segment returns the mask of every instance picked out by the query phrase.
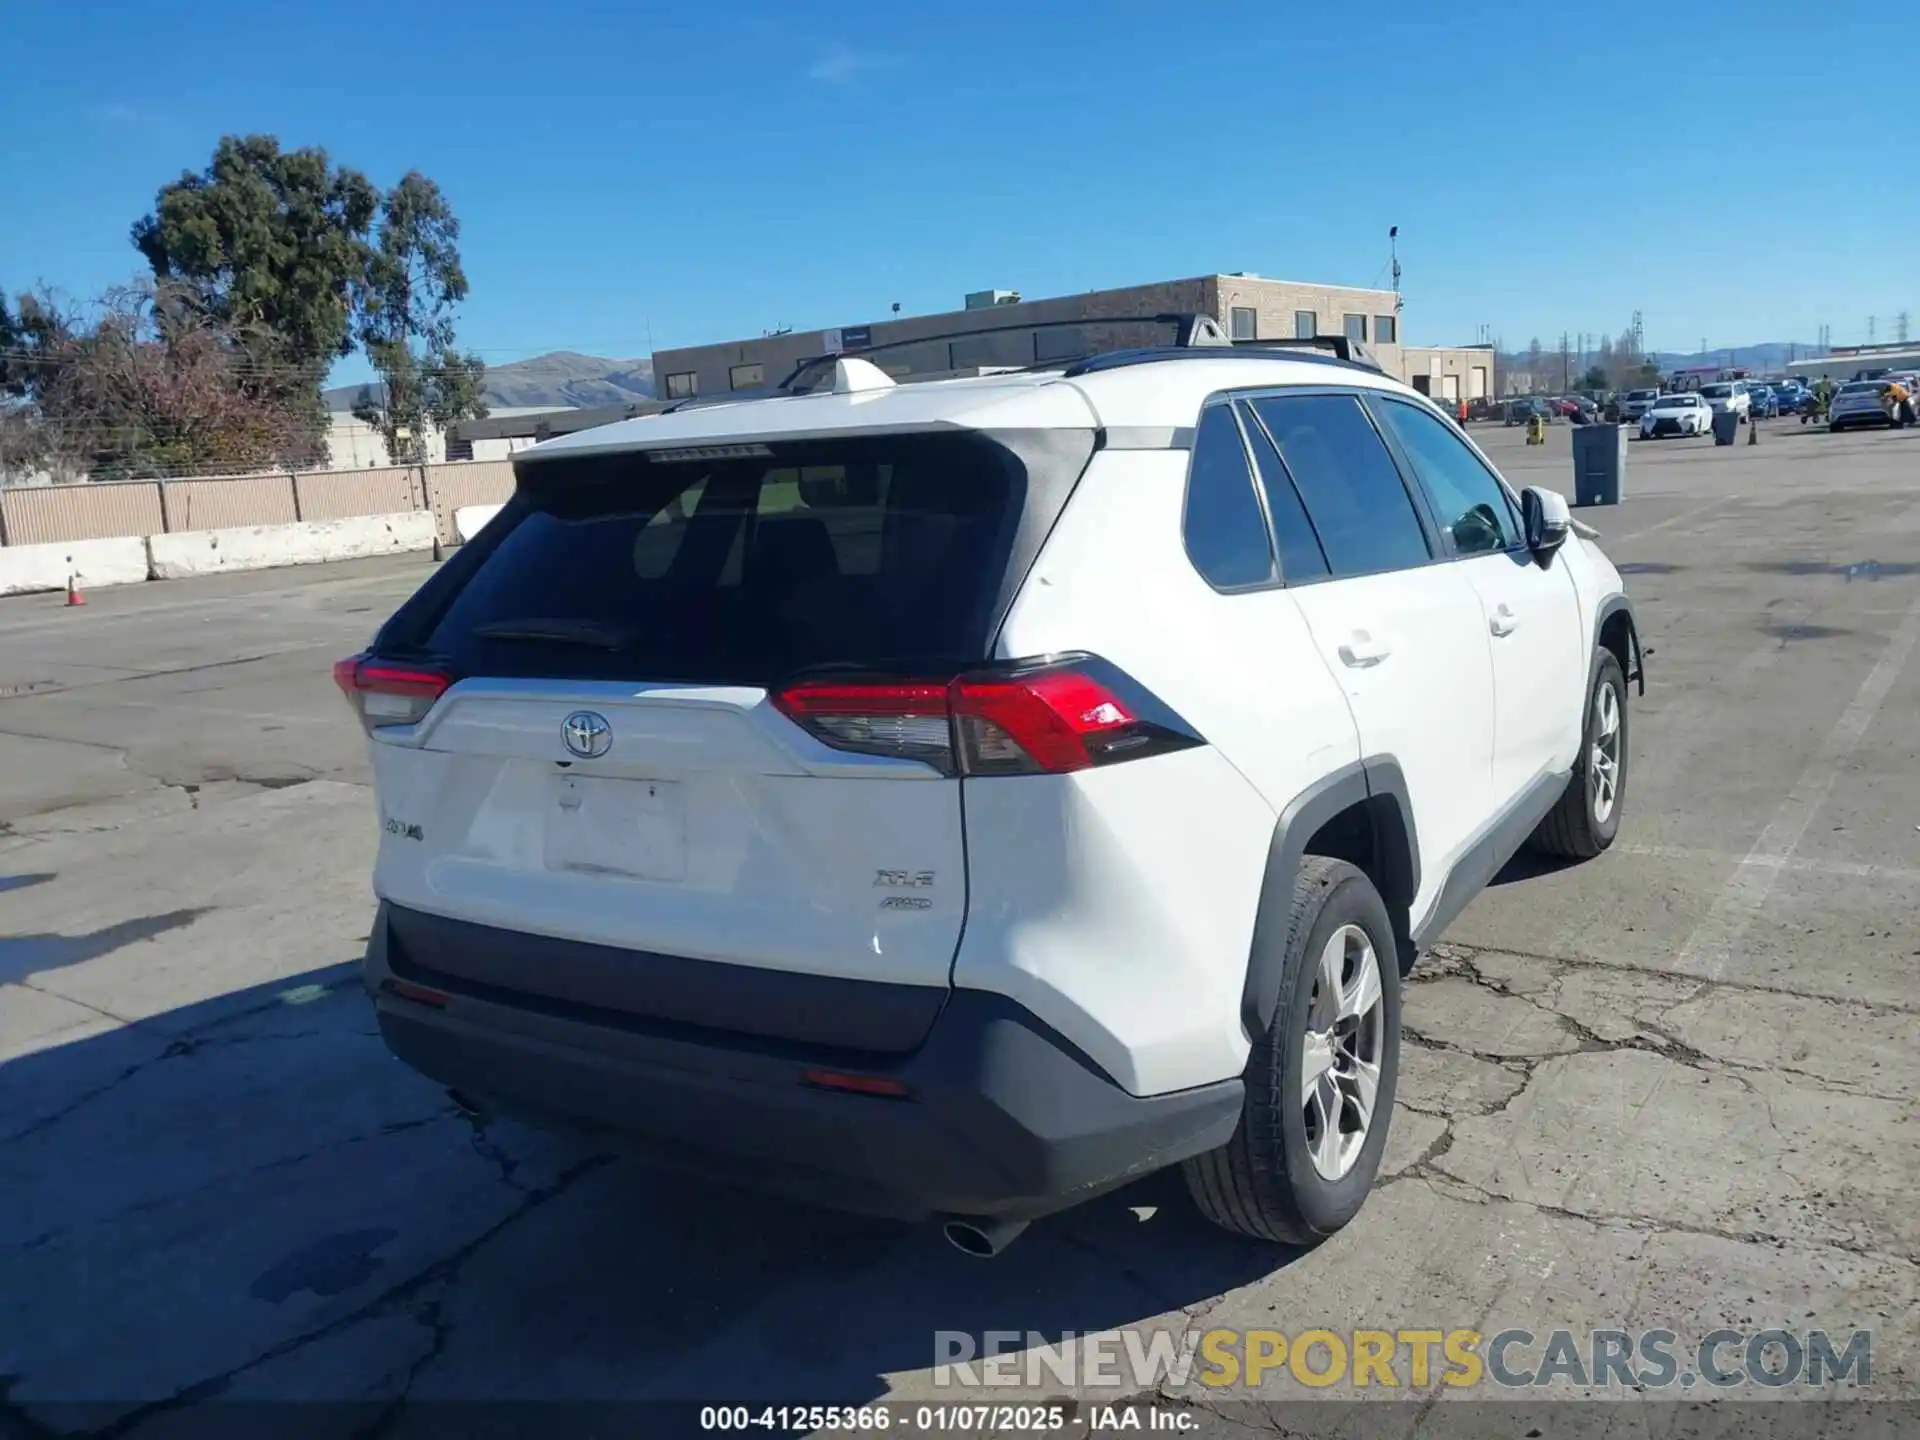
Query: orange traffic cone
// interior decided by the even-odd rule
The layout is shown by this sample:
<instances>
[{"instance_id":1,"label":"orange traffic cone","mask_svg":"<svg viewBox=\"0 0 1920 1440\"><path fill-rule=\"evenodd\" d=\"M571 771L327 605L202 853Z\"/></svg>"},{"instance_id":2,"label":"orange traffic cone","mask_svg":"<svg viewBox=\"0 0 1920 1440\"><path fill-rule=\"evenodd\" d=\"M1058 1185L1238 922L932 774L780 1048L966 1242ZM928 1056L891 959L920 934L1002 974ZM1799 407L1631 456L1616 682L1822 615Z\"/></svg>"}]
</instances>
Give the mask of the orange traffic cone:
<instances>
[{"instance_id":1,"label":"orange traffic cone","mask_svg":"<svg viewBox=\"0 0 1920 1440\"><path fill-rule=\"evenodd\" d=\"M83 606L86 602L77 584L77 576L70 574L65 603L67 607Z\"/></svg>"}]
</instances>

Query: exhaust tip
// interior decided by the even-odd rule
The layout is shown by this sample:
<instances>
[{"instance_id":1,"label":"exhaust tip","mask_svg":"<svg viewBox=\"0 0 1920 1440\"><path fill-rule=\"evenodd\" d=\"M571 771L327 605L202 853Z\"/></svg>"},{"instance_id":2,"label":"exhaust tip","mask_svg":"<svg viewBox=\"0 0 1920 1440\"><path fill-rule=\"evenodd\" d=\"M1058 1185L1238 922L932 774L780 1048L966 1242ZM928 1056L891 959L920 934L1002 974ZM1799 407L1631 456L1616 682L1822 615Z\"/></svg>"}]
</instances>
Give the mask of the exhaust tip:
<instances>
[{"instance_id":1,"label":"exhaust tip","mask_svg":"<svg viewBox=\"0 0 1920 1440\"><path fill-rule=\"evenodd\" d=\"M997 1256L1027 1228L1028 1221L956 1218L945 1222L942 1227L943 1235L956 1249L976 1258L991 1258Z\"/></svg>"}]
</instances>

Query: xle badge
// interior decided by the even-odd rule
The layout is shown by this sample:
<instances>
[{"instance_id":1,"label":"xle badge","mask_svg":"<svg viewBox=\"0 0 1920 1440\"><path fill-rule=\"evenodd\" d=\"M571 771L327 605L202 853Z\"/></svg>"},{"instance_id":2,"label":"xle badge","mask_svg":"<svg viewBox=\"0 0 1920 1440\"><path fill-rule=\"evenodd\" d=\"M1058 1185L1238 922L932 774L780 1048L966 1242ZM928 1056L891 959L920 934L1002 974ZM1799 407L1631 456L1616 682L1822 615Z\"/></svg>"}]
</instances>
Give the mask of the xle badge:
<instances>
[{"instance_id":1,"label":"xle badge","mask_svg":"<svg viewBox=\"0 0 1920 1440\"><path fill-rule=\"evenodd\" d=\"M916 871L881 869L876 871L875 888L920 889L932 888L935 883L935 871Z\"/></svg>"}]
</instances>

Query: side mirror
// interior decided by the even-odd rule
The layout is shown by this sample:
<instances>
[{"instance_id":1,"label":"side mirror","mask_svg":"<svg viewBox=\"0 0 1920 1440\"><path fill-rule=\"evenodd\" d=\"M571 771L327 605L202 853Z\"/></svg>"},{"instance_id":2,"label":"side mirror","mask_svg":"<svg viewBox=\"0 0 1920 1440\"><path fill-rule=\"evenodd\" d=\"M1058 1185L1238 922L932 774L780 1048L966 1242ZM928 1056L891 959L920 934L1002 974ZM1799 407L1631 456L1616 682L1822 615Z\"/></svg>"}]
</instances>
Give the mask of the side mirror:
<instances>
[{"instance_id":1,"label":"side mirror","mask_svg":"<svg viewBox=\"0 0 1920 1440\"><path fill-rule=\"evenodd\" d=\"M1540 487L1527 487L1521 493L1523 525L1526 543L1530 551L1543 560L1551 556L1566 540L1571 530L1571 513L1565 497L1558 492Z\"/></svg>"}]
</instances>

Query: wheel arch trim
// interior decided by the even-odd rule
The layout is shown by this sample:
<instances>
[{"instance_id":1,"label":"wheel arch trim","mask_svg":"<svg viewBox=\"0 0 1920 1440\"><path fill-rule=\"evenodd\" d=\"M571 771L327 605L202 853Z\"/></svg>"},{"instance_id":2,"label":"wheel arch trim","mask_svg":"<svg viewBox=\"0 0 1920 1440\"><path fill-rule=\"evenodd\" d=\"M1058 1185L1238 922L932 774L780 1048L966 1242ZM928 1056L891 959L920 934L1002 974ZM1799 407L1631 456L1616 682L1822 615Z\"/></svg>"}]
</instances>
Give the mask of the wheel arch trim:
<instances>
[{"instance_id":1,"label":"wheel arch trim","mask_svg":"<svg viewBox=\"0 0 1920 1440\"><path fill-rule=\"evenodd\" d=\"M1356 805L1365 806L1373 829L1374 848L1385 883L1381 892L1396 931L1394 937L1403 971L1412 955L1408 913L1420 883L1420 858L1413 810L1404 774L1393 756L1369 756L1331 773L1295 797L1278 816L1271 838L1253 930L1240 1013L1250 1039L1265 1031L1277 1005L1288 940L1293 887L1309 840L1331 819Z\"/></svg>"},{"instance_id":2,"label":"wheel arch trim","mask_svg":"<svg viewBox=\"0 0 1920 1440\"><path fill-rule=\"evenodd\" d=\"M1629 659L1623 666L1625 680L1637 686L1638 695L1645 695L1644 651L1641 644L1632 603L1624 593L1616 593L1604 599L1596 609L1592 635L1593 651L1583 706L1591 695L1598 676L1601 654L1605 648L1601 637L1615 616L1624 614L1628 643Z\"/></svg>"}]
</instances>

